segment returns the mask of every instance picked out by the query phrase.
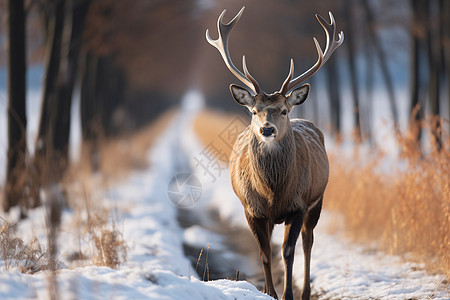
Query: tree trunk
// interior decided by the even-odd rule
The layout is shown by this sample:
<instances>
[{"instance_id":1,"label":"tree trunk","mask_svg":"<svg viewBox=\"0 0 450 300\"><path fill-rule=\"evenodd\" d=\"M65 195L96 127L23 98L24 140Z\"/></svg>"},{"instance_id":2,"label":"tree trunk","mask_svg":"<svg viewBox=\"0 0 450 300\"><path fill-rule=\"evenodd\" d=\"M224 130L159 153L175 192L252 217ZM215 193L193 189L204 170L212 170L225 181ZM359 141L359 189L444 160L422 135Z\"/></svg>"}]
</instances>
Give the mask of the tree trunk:
<instances>
[{"instance_id":1,"label":"tree trunk","mask_svg":"<svg viewBox=\"0 0 450 300\"><path fill-rule=\"evenodd\" d=\"M391 112L393 118L395 129L398 130L398 112L395 101L395 96L394 92L393 83L388 67L387 63L388 63L386 55L382 47L381 42L376 34L374 25L375 19L371 8L369 4L368 0L363 0L362 2L366 15L367 21L369 25L369 33L373 46L375 52L378 57L380 65L382 77L386 86Z\"/></svg>"},{"instance_id":2,"label":"tree trunk","mask_svg":"<svg viewBox=\"0 0 450 300\"><path fill-rule=\"evenodd\" d=\"M38 135L36 143L34 161L40 181L38 186L57 180L61 174L57 171L60 159L54 152L53 138L55 121L60 109L56 93L57 82L61 56L61 48L63 33L65 13L65 0L48 1L49 6L52 11L48 27L48 32L49 36L47 37L45 65L46 66L43 90L43 96Z\"/></svg>"},{"instance_id":3,"label":"tree trunk","mask_svg":"<svg viewBox=\"0 0 450 300\"><path fill-rule=\"evenodd\" d=\"M72 98L73 90L76 78L78 72L79 56L81 45L82 34L84 26L84 21L90 1L86 0L75 3L71 0L67 0L66 13L60 58L60 62L58 79L56 87L56 100L59 108L55 119L52 142L55 152L59 155L60 163L59 168L61 173L65 172L68 166L69 160L69 141Z\"/></svg>"},{"instance_id":4,"label":"tree trunk","mask_svg":"<svg viewBox=\"0 0 450 300\"><path fill-rule=\"evenodd\" d=\"M448 112L448 116L447 116L450 120L450 1L444 1L444 6L443 10L444 22L443 26L444 28L443 35L444 33L444 39L443 46L444 50L445 70L447 81L447 94ZM450 131L450 127L447 129ZM450 126L450 122L449 125Z\"/></svg>"},{"instance_id":5,"label":"tree trunk","mask_svg":"<svg viewBox=\"0 0 450 300\"><path fill-rule=\"evenodd\" d=\"M339 90L340 83L339 82L339 76L337 68L337 64L335 59L331 58L327 63L326 69L327 79L327 84L328 96L330 103L330 108L332 127L332 132L336 137L337 141L340 141L342 137L341 134L341 102Z\"/></svg>"},{"instance_id":6,"label":"tree trunk","mask_svg":"<svg viewBox=\"0 0 450 300\"><path fill-rule=\"evenodd\" d=\"M447 93L448 113L448 117L450 120L450 1L444 1L443 14L443 37L444 41L443 42L443 46L445 65L445 70L447 81ZM447 129L450 131L450 128ZM449 125L450 127L450 122Z\"/></svg>"},{"instance_id":7,"label":"tree trunk","mask_svg":"<svg viewBox=\"0 0 450 300\"><path fill-rule=\"evenodd\" d=\"M423 71L420 63L423 49L423 45L421 36L423 35L424 21L424 14L423 7L426 2L422 0L411 0L411 4L413 13L413 18L411 22L411 72L410 94L411 96L411 111L410 130L414 131L416 135L416 140L417 148L420 148L420 142L422 134L422 129L420 124L424 118L424 103L421 99L423 98L421 94L422 76Z\"/></svg>"},{"instance_id":8,"label":"tree trunk","mask_svg":"<svg viewBox=\"0 0 450 300\"><path fill-rule=\"evenodd\" d=\"M26 19L23 0L9 0L9 33L8 86L8 137L7 166L5 192L5 200L3 204L4 211L8 211L12 207L23 203L27 175L26 168L26 155L27 151L26 136L27 119L26 116L26 54L25 25Z\"/></svg>"},{"instance_id":9,"label":"tree trunk","mask_svg":"<svg viewBox=\"0 0 450 300\"><path fill-rule=\"evenodd\" d=\"M90 2L90 0L77 1L69 0L56 0L47 3L50 10L51 19L48 23L47 54L47 64L44 85L43 102L35 160L39 166L40 174L49 174L44 177L47 183L59 181L68 167L69 159L69 140L72 98L73 90L78 71L79 57L84 22Z\"/></svg>"},{"instance_id":10,"label":"tree trunk","mask_svg":"<svg viewBox=\"0 0 450 300\"><path fill-rule=\"evenodd\" d=\"M94 92L95 90L96 66L97 68L96 60L95 56L90 52L86 52L83 56L82 70L81 83L80 106L82 138L83 142L84 142L92 138L93 132L92 134L93 122L94 108L93 108L95 96Z\"/></svg>"},{"instance_id":11,"label":"tree trunk","mask_svg":"<svg viewBox=\"0 0 450 300\"><path fill-rule=\"evenodd\" d=\"M126 83L124 75L121 70L114 66L113 58L110 56L106 56L98 59L96 85L96 96L95 101L99 102L97 108L100 115L101 125L101 135L107 138L117 134L118 128L115 123L114 114L118 107L123 103L124 93Z\"/></svg>"},{"instance_id":12,"label":"tree trunk","mask_svg":"<svg viewBox=\"0 0 450 300\"><path fill-rule=\"evenodd\" d=\"M99 155L99 149L98 145L100 124L99 115L100 108L98 107L100 102L96 97L96 85L98 66L98 58L91 52L84 53L81 88L80 111L81 117L82 139L82 144L83 154L81 155L88 157L91 167L94 172L98 171L100 166Z\"/></svg>"},{"instance_id":13,"label":"tree trunk","mask_svg":"<svg viewBox=\"0 0 450 300\"><path fill-rule=\"evenodd\" d=\"M355 42L351 33L346 35L346 45L349 63L350 81L352 96L353 108L354 122L355 138L357 142L362 142L361 117L361 109L359 97L359 93L357 75L357 71L355 47ZM351 11L352 5L351 0L346 0L345 4L347 8L345 11L345 17L347 21L347 26L348 30L352 30L354 27Z\"/></svg>"},{"instance_id":14,"label":"tree trunk","mask_svg":"<svg viewBox=\"0 0 450 300\"><path fill-rule=\"evenodd\" d=\"M373 55L373 50L370 41L366 36L364 39L365 47L364 45L366 58L365 60L366 64L365 69L366 67L365 74L366 72L365 81L365 87L366 93L364 99L364 103L360 104L365 106L362 112L364 113L363 117L364 123L363 121L364 131L364 136L368 139L371 144L373 143L372 136L373 116L372 111L373 113L374 85L374 74L373 70L375 69L375 59Z\"/></svg>"},{"instance_id":15,"label":"tree trunk","mask_svg":"<svg viewBox=\"0 0 450 300\"><path fill-rule=\"evenodd\" d=\"M433 137L437 149L440 150L442 146L442 140L439 116L440 116L440 67L441 63L440 42L440 26L441 9L440 5L431 6L435 4L439 4L438 1L430 1L427 8L428 9L427 16L427 39L428 77L428 95L431 115L436 116L435 123L431 129L431 133Z\"/></svg>"}]
</instances>

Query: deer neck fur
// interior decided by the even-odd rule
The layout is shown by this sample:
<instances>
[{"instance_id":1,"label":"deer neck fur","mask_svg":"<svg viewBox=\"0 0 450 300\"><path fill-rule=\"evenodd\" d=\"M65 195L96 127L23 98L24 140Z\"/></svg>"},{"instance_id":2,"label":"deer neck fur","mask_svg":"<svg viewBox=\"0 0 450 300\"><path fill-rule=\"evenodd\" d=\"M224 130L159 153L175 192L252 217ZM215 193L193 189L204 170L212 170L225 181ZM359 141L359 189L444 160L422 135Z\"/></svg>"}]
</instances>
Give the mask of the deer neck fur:
<instances>
[{"instance_id":1,"label":"deer neck fur","mask_svg":"<svg viewBox=\"0 0 450 300\"><path fill-rule=\"evenodd\" d=\"M269 143L263 142L258 139L255 134L252 134L249 150L249 167L251 168L252 180L253 185L261 196L267 199L267 201L272 202L283 196L285 192L289 190L289 184L295 174L294 169L296 165L296 149L293 129L289 126L284 136L277 141L273 141Z\"/></svg>"}]
</instances>

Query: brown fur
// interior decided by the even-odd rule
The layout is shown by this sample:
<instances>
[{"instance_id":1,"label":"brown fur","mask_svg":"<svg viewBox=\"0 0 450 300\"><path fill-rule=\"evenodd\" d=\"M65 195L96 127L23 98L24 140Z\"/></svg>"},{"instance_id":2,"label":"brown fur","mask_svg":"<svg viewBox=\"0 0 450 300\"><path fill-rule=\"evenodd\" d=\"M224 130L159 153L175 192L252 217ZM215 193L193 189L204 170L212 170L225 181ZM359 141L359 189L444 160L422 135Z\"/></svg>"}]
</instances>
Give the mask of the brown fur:
<instances>
[{"instance_id":1,"label":"brown fur","mask_svg":"<svg viewBox=\"0 0 450 300\"><path fill-rule=\"evenodd\" d=\"M325 151L323 133L308 120L291 120L291 126L284 136L273 149L266 148L264 144L257 139L250 126L239 136L234 146L230 161L231 178L233 189L241 201L247 213L251 216L259 218L267 218L276 223L282 223L287 214L300 210L305 214L324 192L328 179L328 159Z\"/></svg>"}]
</instances>

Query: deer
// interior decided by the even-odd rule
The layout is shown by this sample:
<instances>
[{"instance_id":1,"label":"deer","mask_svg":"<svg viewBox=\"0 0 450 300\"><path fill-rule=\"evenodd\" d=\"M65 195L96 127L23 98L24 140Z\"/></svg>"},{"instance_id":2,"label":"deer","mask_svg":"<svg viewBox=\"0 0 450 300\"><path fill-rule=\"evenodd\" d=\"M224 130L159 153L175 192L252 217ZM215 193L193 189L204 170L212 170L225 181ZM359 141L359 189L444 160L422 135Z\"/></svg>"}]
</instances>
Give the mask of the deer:
<instances>
[{"instance_id":1,"label":"deer","mask_svg":"<svg viewBox=\"0 0 450 300\"><path fill-rule=\"evenodd\" d=\"M294 62L291 58L289 72L279 91L269 94L262 91L258 83L248 70L245 57L243 56L243 73L233 64L228 48L228 39L230 33L242 15L245 8L244 6L229 23L225 24L223 20L226 10L221 13L217 22L219 37L216 41L210 37L209 30L206 31L206 40L219 51L227 67L237 79L247 87L230 84L231 95L237 103L248 108L252 115L251 123L236 139L230 159L230 174L233 191L241 201L247 222L259 246L259 252L265 280L265 293L278 299L273 282L271 268L271 237L275 224L284 224L284 240L282 246L282 256L284 264L284 286L282 299L293 299L292 277L295 248L300 232L302 236L304 259L304 280L302 294L302 300L310 299L311 290L310 283L310 262L314 237L313 231L317 224L321 213L324 193L328 182L329 166L323 134L312 122L301 119L289 119L289 114L295 106L301 105L306 99L311 85L302 83L315 74L327 61L335 50L343 43L344 35L341 30L336 40L336 25L333 15L329 11L330 23L317 14L316 18L326 33L326 45L324 53L315 36L313 40L318 54L318 59L312 67L296 78L292 78L294 73Z\"/></svg>"}]
</instances>

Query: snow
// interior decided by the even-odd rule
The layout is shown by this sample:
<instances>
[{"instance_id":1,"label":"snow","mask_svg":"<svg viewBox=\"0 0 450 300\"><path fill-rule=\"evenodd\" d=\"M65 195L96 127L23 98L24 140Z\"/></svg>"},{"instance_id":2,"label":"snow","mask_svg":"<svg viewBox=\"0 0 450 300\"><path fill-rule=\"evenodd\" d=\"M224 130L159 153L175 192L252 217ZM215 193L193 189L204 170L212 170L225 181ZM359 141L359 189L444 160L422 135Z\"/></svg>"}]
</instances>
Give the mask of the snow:
<instances>
[{"instance_id":1,"label":"snow","mask_svg":"<svg viewBox=\"0 0 450 300\"><path fill-rule=\"evenodd\" d=\"M225 241L223 236L214 233L206 230L202 227L197 225L193 225L184 231L184 242L189 245L201 248L209 244L214 244L215 248L224 248Z\"/></svg>"},{"instance_id":2,"label":"snow","mask_svg":"<svg viewBox=\"0 0 450 300\"><path fill-rule=\"evenodd\" d=\"M59 292L62 299L271 299L246 281L216 280L205 282L201 281L183 250L183 243L198 247L213 245L218 248L227 248L224 237L197 225L182 229L177 220L177 207L170 201L167 190L172 177L181 172L190 171L200 180L202 192L201 197L188 208L202 220L208 222L207 212L212 209L216 210L220 218L226 220L232 225L248 228L239 199L232 192L227 167L214 170L213 174L201 166L198 159L205 149L192 131L192 122L196 112L202 109L203 102L198 92L191 92L186 96L179 114L148 153L150 166L148 170L134 172L129 178L107 190L97 189L92 197L107 207L114 208L116 225L121 231L128 247L128 260L117 269L95 266L77 266L68 261L67 256L80 248L87 252L89 246L81 242L74 226L75 212L65 209L58 242L62 268L57 273ZM329 231L336 219L329 212L324 212L315 233L311 270L313 293L324 299L448 299L450 295L444 286L444 275L428 275L420 265L405 262L400 258L373 251L365 247L353 244ZM16 268L6 270L0 261L0 299L48 299L48 271L39 272L33 275L20 273ZM41 243L46 244L45 207L31 210L29 218L21 222L17 234L28 241L36 234ZM303 277L301 242L298 242L294 268L294 279L301 288ZM283 226L276 226L273 241L278 244L282 244ZM17 217L18 211L14 210L4 217L12 221Z\"/></svg>"},{"instance_id":3,"label":"snow","mask_svg":"<svg viewBox=\"0 0 450 300\"><path fill-rule=\"evenodd\" d=\"M329 231L335 219L329 212L325 211L322 215L318 226L315 230L315 241L311 261L312 289L325 290L327 298L338 299L414 299L448 299L450 295L448 290L439 290L441 282L446 278L442 275L428 275L419 265L402 261L401 257L391 256L381 252L371 251L366 247L354 244L337 235L330 235ZM297 247L294 270L294 277L300 286L303 279L303 256L301 247ZM283 236L279 233L275 238L280 242Z\"/></svg>"}]
</instances>

